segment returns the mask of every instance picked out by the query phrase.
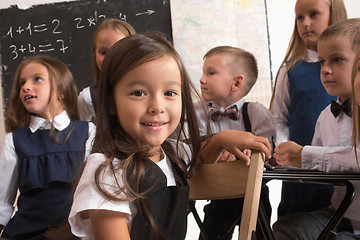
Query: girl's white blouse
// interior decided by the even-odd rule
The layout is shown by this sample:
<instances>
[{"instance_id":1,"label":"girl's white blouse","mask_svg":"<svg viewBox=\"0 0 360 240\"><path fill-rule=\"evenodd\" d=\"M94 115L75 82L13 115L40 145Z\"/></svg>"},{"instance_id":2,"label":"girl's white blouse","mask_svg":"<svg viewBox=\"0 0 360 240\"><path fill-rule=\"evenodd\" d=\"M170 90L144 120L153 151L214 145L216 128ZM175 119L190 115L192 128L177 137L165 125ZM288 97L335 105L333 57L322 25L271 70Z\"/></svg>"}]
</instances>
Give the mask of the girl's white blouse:
<instances>
[{"instance_id":1,"label":"girl's white blouse","mask_svg":"<svg viewBox=\"0 0 360 240\"><path fill-rule=\"evenodd\" d=\"M126 214L126 217L129 233L131 230L132 219L136 216L137 212L136 206L134 202L124 201L118 201L108 200L100 191L96 185L94 173L99 166L106 161L106 156L99 153L95 153L90 155L89 154L85 168L75 192L73 204L69 217L69 221L73 234L86 240L95 239L93 235L92 228L88 213L88 210L100 209L105 210L119 212ZM175 180L169 158L164 153L164 158L157 163L167 178L167 186L175 186ZM118 189L117 185L110 169L105 169L100 176L101 182L107 187L107 191L112 192L116 192ZM182 143L178 153L179 156L188 163L191 158L191 154L189 146ZM117 179L120 186L122 187L123 183L121 179L122 171L118 171L117 174ZM125 192L118 195L120 198L125 197ZM172 139L167 139L174 145L176 141ZM120 161L115 159L112 161Z\"/></svg>"}]
</instances>

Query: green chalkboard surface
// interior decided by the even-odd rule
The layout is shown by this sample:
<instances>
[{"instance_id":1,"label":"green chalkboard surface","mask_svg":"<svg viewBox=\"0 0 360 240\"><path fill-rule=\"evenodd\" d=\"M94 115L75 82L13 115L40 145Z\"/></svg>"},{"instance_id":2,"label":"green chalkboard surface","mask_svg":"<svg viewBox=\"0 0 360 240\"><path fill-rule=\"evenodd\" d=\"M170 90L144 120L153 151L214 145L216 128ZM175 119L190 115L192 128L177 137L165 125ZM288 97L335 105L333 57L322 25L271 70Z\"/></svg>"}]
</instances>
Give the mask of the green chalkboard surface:
<instances>
[{"instance_id":1,"label":"green chalkboard surface","mask_svg":"<svg viewBox=\"0 0 360 240\"><path fill-rule=\"evenodd\" d=\"M26 57L38 54L45 54L62 60L69 67L73 74L79 91L93 82L93 77L91 61L91 50L93 34L97 27L104 18L118 18L128 22L135 28L137 32L156 31L163 32L172 42L172 30L171 23L170 4L169 0L86 0L39 5L35 5L27 9L20 9L16 6L0 10L0 48L2 71L2 85L4 103L6 107L16 69L20 62Z\"/></svg>"}]
</instances>

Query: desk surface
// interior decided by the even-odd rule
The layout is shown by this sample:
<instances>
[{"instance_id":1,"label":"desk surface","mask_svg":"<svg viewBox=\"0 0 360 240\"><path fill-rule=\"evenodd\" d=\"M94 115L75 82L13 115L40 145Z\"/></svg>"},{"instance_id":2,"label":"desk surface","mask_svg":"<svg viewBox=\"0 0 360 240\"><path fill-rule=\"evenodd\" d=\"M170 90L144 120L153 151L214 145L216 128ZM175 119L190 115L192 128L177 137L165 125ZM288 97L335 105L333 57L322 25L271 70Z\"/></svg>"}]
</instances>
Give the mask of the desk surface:
<instances>
[{"instance_id":1,"label":"desk surface","mask_svg":"<svg viewBox=\"0 0 360 240\"><path fill-rule=\"evenodd\" d=\"M298 171L294 170L265 170L263 173L263 179L270 180L276 179L279 180L293 180L297 179L310 180L325 180L332 181L332 180L335 182L339 180L360 180L360 174L350 173L330 173L318 171L307 171L304 169Z\"/></svg>"}]
</instances>

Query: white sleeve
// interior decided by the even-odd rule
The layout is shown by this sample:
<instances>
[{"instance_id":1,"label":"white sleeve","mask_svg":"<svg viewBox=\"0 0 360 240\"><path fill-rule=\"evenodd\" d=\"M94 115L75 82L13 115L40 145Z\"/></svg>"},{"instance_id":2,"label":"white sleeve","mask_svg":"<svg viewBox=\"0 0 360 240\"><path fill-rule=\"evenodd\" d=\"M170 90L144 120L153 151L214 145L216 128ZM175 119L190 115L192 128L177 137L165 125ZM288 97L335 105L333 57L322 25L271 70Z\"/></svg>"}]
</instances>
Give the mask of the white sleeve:
<instances>
[{"instance_id":1,"label":"white sleeve","mask_svg":"<svg viewBox=\"0 0 360 240\"><path fill-rule=\"evenodd\" d=\"M288 75L286 73L286 65L284 65L279 69L279 74L276 80L276 86L274 90L274 97L271 111L273 115L276 126L277 133L275 145L278 146L281 142L285 142L290 140L289 125L289 108L290 104L289 85Z\"/></svg>"},{"instance_id":2,"label":"white sleeve","mask_svg":"<svg viewBox=\"0 0 360 240\"><path fill-rule=\"evenodd\" d=\"M257 136L259 136L266 137L269 141L272 146L276 141L276 128L275 124L274 119L271 113L266 107L259 103L255 102L250 102L248 106L249 119L250 119L253 134Z\"/></svg>"},{"instance_id":3,"label":"white sleeve","mask_svg":"<svg viewBox=\"0 0 360 240\"><path fill-rule=\"evenodd\" d=\"M184 160L187 165L191 160L191 155L192 157L191 150L191 149L189 145L181 141L177 142L177 140L171 138L167 138L167 140L166 141L170 143L173 147L175 149L179 150L176 153L178 157ZM178 142L179 144L179 148L177 149L176 146Z\"/></svg>"},{"instance_id":4,"label":"white sleeve","mask_svg":"<svg viewBox=\"0 0 360 240\"><path fill-rule=\"evenodd\" d=\"M17 161L17 156L14 145L13 141L13 137L12 133L8 133L5 137L1 145L0 151L0 174L1 178L0 191L0 225L6 225L10 219L12 215L13 211L13 205L16 197L17 191L18 172Z\"/></svg>"},{"instance_id":5,"label":"white sleeve","mask_svg":"<svg viewBox=\"0 0 360 240\"><path fill-rule=\"evenodd\" d=\"M92 149L93 144L96 132L96 128L94 124L91 122L89 122L88 137L87 142L86 140L85 151L85 155L84 159L86 160L86 159L90 153Z\"/></svg>"},{"instance_id":6,"label":"white sleeve","mask_svg":"<svg viewBox=\"0 0 360 240\"><path fill-rule=\"evenodd\" d=\"M206 127L207 120L209 117L206 111L205 106L204 107L201 101L199 101L195 103L194 106L196 113L196 115L198 123L200 134L200 136L205 136L208 134L207 131L207 125Z\"/></svg>"},{"instance_id":7,"label":"white sleeve","mask_svg":"<svg viewBox=\"0 0 360 240\"><path fill-rule=\"evenodd\" d=\"M301 155L302 163L302 168L311 169L309 168L316 169L326 172L346 172L350 173L359 172L358 164L358 160L356 158L353 146L333 147L309 146L305 146L302 151ZM357 155L360 156L360 150L356 148Z\"/></svg>"},{"instance_id":8,"label":"white sleeve","mask_svg":"<svg viewBox=\"0 0 360 240\"><path fill-rule=\"evenodd\" d=\"M304 147L301 153L301 167L308 169L317 169L326 172L359 172L358 165L358 161L355 155L355 150L351 143L351 136L349 137L349 141L347 145L339 146L323 146L325 145L322 139L326 140L327 137L333 137L326 132L322 133L324 131L324 127L321 127L322 123L328 123L327 117L330 113L329 107L326 107L320 114L316 123L314 135L311 146L304 146ZM360 156L360 152L359 149L356 149L357 155ZM336 130L332 128L332 131L336 131ZM349 123L351 126L352 122Z\"/></svg>"},{"instance_id":9,"label":"white sleeve","mask_svg":"<svg viewBox=\"0 0 360 240\"><path fill-rule=\"evenodd\" d=\"M95 171L107 158L102 154L91 154L88 158L80 180L75 192L72 207L69 216L69 221L73 234L79 237L88 237L93 235L90 221L87 210L100 209L119 212L127 214L128 228L130 232L132 218L137 214L135 205L127 201L113 201L106 199L97 187L95 181ZM116 183L108 169L100 175L101 182L108 187L107 191L112 192L117 190ZM121 176L118 177L119 184L122 184ZM124 197L124 194L120 194L119 197Z\"/></svg>"},{"instance_id":10,"label":"white sleeve","mask_svg":"<svg viewBox=\"0 0 360 240\"><path fill-rule=\"evenodd\" d=\"M87 121L89 121L93 118L91 117L95 117L95 110L93 105L90 91L90 87L86 87L88 88L84 88L79 94L78 99L78 104L80 116L80 120Z\"/></svg>"}]
</instances>

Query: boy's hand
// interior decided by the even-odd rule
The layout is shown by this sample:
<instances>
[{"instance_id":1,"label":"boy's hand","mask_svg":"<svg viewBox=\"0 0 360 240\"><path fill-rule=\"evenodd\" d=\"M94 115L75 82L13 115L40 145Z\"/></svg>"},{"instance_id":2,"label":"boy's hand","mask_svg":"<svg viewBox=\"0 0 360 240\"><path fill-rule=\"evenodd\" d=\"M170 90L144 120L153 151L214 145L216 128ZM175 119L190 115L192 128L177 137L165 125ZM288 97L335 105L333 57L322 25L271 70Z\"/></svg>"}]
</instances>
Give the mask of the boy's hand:
<instances>
[{"instance_id":1,"label":"boy's hand","mask_svg":"<svg viewBox=\"0 0 360 240\"><path fill-rule=\"evenodd\" d=\"M277 164L291 166L301 168L301 152L303 148L303 146L299 145L296 143L292 141L287 141L289 142L284 142L274 149L274 157L276 160Z\"/></svg>"}]
</instances>

